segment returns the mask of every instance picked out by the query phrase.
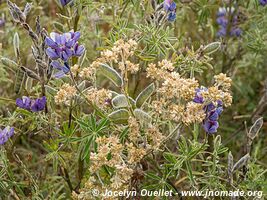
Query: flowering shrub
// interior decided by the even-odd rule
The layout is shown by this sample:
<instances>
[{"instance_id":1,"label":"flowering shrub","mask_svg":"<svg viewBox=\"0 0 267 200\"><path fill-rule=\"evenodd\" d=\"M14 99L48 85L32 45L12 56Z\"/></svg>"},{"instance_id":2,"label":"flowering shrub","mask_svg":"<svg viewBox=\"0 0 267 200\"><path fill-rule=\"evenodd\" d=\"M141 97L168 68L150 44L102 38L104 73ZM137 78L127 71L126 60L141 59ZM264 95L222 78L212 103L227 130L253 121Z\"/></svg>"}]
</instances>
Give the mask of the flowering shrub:
<instances>
[{"instance_id":1,"label":"flowering shrub","mask_svg":"<svg viewBox=\"0 0 267 200\"><path fill-rule=\"evenodd\" d=\"M8 1L0 3L3 14L0 18L0 72L0 199L135 199L184 199L184 191L236 191L253 192L255 198L262 199L266 196L266 143L265 130L267 89L266 68L266 49L267 12L264 1L255 1L241 2L236 0L224 1L178 1L170 0L132 1L50 0L44 2ZM135 191L134 195L130 196L124 191ZM143 190L151 191L145 196ZM208 200L215 196L207 196ZM239 197L228 197L234 199Z\"/></svg>"}]
</instances>

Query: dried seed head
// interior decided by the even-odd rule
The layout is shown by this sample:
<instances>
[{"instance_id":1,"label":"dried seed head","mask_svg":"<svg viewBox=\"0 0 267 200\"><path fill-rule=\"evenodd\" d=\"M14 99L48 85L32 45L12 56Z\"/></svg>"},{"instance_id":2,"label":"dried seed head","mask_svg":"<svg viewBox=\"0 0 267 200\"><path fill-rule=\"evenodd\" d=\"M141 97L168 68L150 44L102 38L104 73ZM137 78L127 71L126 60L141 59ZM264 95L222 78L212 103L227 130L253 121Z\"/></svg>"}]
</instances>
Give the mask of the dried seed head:
<instances>
[{"instance_id":1,"label":"dried seed head","mask_svg":"<svg viewBox=\"0 0 267 200\"><path fill-rule=\"evenodd\" d=\"M241 158L233 167L233 172L238 170L239 169L243 166L247 165L248 160L250 159L250 155L248 154L247 154Z\"/></svg>"},{"instance_id":2,"label":"dried seed head","mask_svg":"<svg viewBox=\"0 0 267 200\"><path fill-rule=\"evenodd\" d=\"M263 117L261 117L257 119L250 129L247 135L251 140L254 140L257 135L258 134L260 130L263 125Z\"/></svg>"}]
</instances>

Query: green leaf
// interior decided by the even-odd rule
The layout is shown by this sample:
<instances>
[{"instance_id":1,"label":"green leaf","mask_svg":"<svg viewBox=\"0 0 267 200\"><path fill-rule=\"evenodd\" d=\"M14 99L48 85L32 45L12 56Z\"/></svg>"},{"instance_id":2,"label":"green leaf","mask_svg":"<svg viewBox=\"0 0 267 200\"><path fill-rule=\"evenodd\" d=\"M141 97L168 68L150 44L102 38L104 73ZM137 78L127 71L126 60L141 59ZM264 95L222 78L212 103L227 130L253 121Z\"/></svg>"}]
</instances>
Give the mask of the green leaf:
<instances>
[{"instance_id":1,"label":"green leaf","mask_svg":"<svg viewBox=\"0 0 267 200\"><path fill-rule=\"evenodd\" d=\"M116 111L115 111L108 115L109 118L112 122L117 123L127 123L129 116L129 112L125 109L120 109Z\"/></svg>"},{"instance_id":2,"label":"green leaf","mask_svg":"<svg viewBox=\"0 0 267 200\"><path fill-rule=\"evenodd\" d=\"M215 42L211 43L205 46L203 49L204 54L211 54L215 52L220 48L221 44L221 42Z\"/></svg>"},{"instance_id":3,"label":"green leaf","mask_svg":"<svg viewBox=\"0 0 267 200\"><path fill-rule=\"evenodd\" d=\"M14 89L15 93L19 94L18 93L20 92L24 82L25 74L21 69L17 69L16 74L15 84Z\"/></svg>"},{"instance_id":4,"label":"green leaf","mask_svg":"<svg viewBox=\"0 0 267 200\"><path fill-rule=\"evenodd\" d=\"M112 99L112 106L115 108L119 108L128 107L128 101L126 96L122 94L118 95Z\"/></svg>"},{"instance_id":5,"label":"green leaf","mask_svg":"<svg viewBox=\"0 0 267 200\"><path fill-rule=\"evenodd\" d=\"M48 86L50 85L45 85L46 92L52 95L53 96L55 96L57 94L57 90L52 87Z\"/></svg>"},{"instance_id":6,"label":"green leaf","mask_svg":"<svg viewBox=\"0 0 267 200\"><path fill-rule=\"evenodd\" d=\"M123 83L122 79L118 72L106 64L100 64L99 69L98 67L98 72L100 72L100 74L104 76L113 82L117 87L121 87Z\"/></svg>"},{"instance_id":7,"label":"green leaf","mask_svg":"<svg viewBox=\"0 0 267 200\"><path fill-rule=\"evenodd\" d=\"M136 101L136 107L140 108L150 97L154 92L155 90L155 86L153 82L152 84L151 84L147 87L137 96Z\"/></svg>"},{"instance_id":8,"label":"green leaf","mask_svg":"<svg viewBox=\"0 0 267 200\"><path fill-rule=\"evenodd\" d=\"M163 179L161 177L157 176L157 175L150 172L149 172L145 174L147 175L146 176L151 179L158 181L161 181Z\"/></svg>"},{"instance_id":9,"label":"green leaf","mask_svg":"<svg viewBox=\"0 0 267 200\"><path fill-rule=\"evenodd\" d=\"M18 68L18 64L12 60L8 58L4 57L3 58L2 56L1 61L4 65L12 70L16 71Z\"/></svg>"},{"instance_id":10,"label":"green leaf","mask_svg":"<svg viewBox=\"0 0 267 200\"><path fill-rule=\"evenodd\" d=\"M92 134L91 136L87 138L86 142L84 143L83 144L84 148L83 146L82 159L82 160L86 159L86 157L87 159L90 152L90 149L91 145L94 140L93 140L94 138Z\"/></svg>"},{"instance_id":11,"label":"green leaf","mask_svg":"<svg viewBox=\"0 0 267 200\"><path fill-rule=\"evenodd\" d=\"M18 33L16 32L13 38L13 42L14 50L16 58L19 58L20 44L19 46L20 41Z\"/></svg>"},{"instance_id":12,"label":"green leaf","mask_svg":"<svg viewBox=\"0 0 267 200\"><path fill-rule=\"evenodd\" d=\"M130 97L129 96L127 100L127 97L125 95L121 94L120 94L116 96L112 99L112 106L115 108L122 108L129 107L129 104L130 102L131 106L135 107L135 103L134 99L133 99ZM128 104L128 100L129 102Z\"/></svg>"},{"instance_id":13,"label":"green leaf","mask_svg":"<svg viewBox=\"0 0 267 200\"><path fill-rule=\"evenodd\" d=\"M151 116L147 113L144 111L140 109L135 109L134 112L135 117L139 120L140 120L141 123L145 125L151 124L152 120Z\"/></svg>"},{"instance_id":14,"label":"green leaf","mask_svg":"<svg viewBox=\"0 0 267 200\"><path fill-rule=\"evenodd\" d=\"M176 156L174 154L166 152L164 152L163 155L164 158L171 163L176 163L177 159L176 161Z\"/></svg>"}]
</instances>

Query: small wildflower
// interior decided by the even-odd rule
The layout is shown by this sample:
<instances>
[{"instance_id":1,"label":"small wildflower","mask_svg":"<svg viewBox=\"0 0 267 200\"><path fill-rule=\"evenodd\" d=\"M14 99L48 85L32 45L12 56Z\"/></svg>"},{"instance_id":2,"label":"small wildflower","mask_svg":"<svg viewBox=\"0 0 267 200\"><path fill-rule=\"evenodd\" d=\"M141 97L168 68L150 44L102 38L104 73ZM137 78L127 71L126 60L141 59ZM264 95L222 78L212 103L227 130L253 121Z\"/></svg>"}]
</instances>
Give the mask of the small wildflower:
<instances>
[{"instance_id":1,"label":"small wildflower","mask_svg":"<svg viewBox=\"0 0 267 200\"><path fill-rule=\"evenodd\" d=\"M216 133L219 126L218 120L223 110L223 103L226 107L231 103L223 96L226 96L231 99L230 94L226 92L223 92L216 87L212 87L208 89L203 87L202 88L196 89L195 98L194 96L193 102L194 102L200 105L207 103L207 99L211 100L214 102L209 102L208 104L204 106L203 111L204 109L204 114L203 127L205 131L209 134ZM226 80L230 85L230 79L222 74L218 74L220 75L215 76L215 80L216 84L221 83L222 83L221 80ZM231 86L227 84L227 89Z\"/></svg>"},{"instance_id":2,"label":"small wildflower","mask_svg":"<svg viewBox=\"0 0 267 200\"><path fill-rule=\"evenodd\" d=\"M75 65L70 68L72 69L70 69L73 74L75 77L79 74L80 70L80 66L76 64Z\"/></svg>"},{"instance_id":3,"label":"small wildflower","mask_svg":"<svg viewBox=\"0 0 267 200\"><path fill-rule=\"evenodd\" d=\"M105 108L108 106L109 106L106 102L112 98L112 94L109 90L103 89L98 90L97 88L92 88L88 90L87 95L88 100L92 102L98 106L99 107L104 109Z\"/></svg>"},{"instance_id":4,"label":"small wildflower","mask_svg":"<svg viewBox=\"0 0 267 200\"><path fill-rule=\"evenodd\" d=\"M57 104L61 104L64 103L66 105L70 105L70 101L76 94L76 88L72 86L71 86L68 84L64 84L61 88L57 93L55 97L55 101Z\"/></svg>"},{"instance_id":5,"label":"small wildflower","mask_svg":"<svg viewBox=\"0 0 267 200\"><path fill-rule=\"evenodd\" d=\"M210 134L217 132L218 126L219 128L219 123L216 121L214 121L206 120L203 125L205 131Z\"/></svg>"},{"instance_id":6,"label":"small wildflower","mask_svg":"<svg viewBox=\"0 0 267 200\"><path fill-rule=\"evenodd\" d=\"M64 6L65 6L71 2L73 0L60 0L61 5Z\"/></svg>"},{"instance_id":7,"label":"small wildflower","mask_svg":"<svg viewBox=\"0 0 267 200\"><path fill-rule=\"evenodd\" d=\"M2 130L1 128L0 131L0 145L4 145L8 140L8 139L14 135L14 128L12 127L7 126L7 127Z\"/></svg>"},{"instance_id":8,"label":"small wildflower","mask_svg":"<svg viewBox=\"0 0 267 200\"><path fill-rule=\"evenodd\" d=\"M31 110L31 99L28 97L24 96L20 99L21 98L16 99L16 105L21 108L27 110Z\"/></svg>"},{"instance_id":9,"label":"small wildflower","mask_svg":"<svg viewBox=\"0 0 267 200\"><path fill-rule=\"evenodd\" d=\"M131 144L127 144L128 156L128 162L131 164L140 162L142 158L146 155L146 151L145 149L140 147L141 148L137 148L132 144L134 143L129 143Z\"/></svg>"},{"instance_id":10,"label":"small wildflower","mask_svg":"<svg viewBox=\"0 0 267 200\"><path fill-rule=\"evenodd\" d=\"M85 67L87 68L84 68L80 71L79 76L82 78L86 79L87 78L91 79L95 76L96 70L94 68L90 67Z\"/></svg>"},{"instance_id":11,"label":"small wildflower","mask_svg":"<svg viewBox=\"0 0 267 200\"><path fill-rule=\"evenodd\" d=\"M35 99L31 99L28 97L23 96L20 100L20 98L16 99L16 105L20 108L30 111L34 112L38 112L44 110L46 103L46 97L44 96L40 98Z\"/></svg>"},{"instance_id":12,"label":"small wildflower","mask_svg":"<svg viewBox=\"0 0 267 200\"><path fill-rule=\"evenodd\" d=\"M216 21L220 28L218 32L217 31L217 36L222 37L226 36L227 32L227 30L229 22L228 16L230 13L228 12L230 8L226 9L221 7L217 13L217 17ZM232 27L231 28L229 35L235 37L240 37L242 33L242 30L238 27L237 26L237 17L236 15L231 18L233 18L231 22L230 22ZM234 12L234 8L231 8L231 16Z\"/></svg>"},{"instance_id":13,"label":"small wildflower","mask_svg":"<svg viewBox=\"0 0 267 200\"><path fill-rule=\"evenodd\" d=\"M173 22L171 21L175 21L176 17L176 3L172 0L165 0L164 3L164 9L167 11L168 15L168 21Z\"/></svg>"},{"instance_id":14,"label":"small wildflower","mask_svg":"<svg viewBox=\"0 0 267 200\"><path fill-rule=\"evenodd\" d=\"M50 35L50 37L46 37L45 41L48 48L46 49L46 53L52 60L61 59L65 62L71 57L74 56L78 57L82 55L85 49L84 45L80 45L79 46L78 41L80 37L80 32L71 32L60 34L53 32Z\"/></svg>"},{"instance_id":15,"label":"small wildflower","mask_svg":"<svg viewBox=\"0 0 267 200\"><path fill-rule=\"evenodd\" d=\"M267 0L259 0L260 5L264 6L267 5Z\"/></svg>"},{"instance_id":16,"label":"small wildflower","mask_svg":"<svg viewBox=\"0 0 267 200\"><path fill-rule=\"evenodd\" d=\"M56 78L61 78L63 77L70 72L70 68L67 62L64 62L63 66L59 61L52 61L51 64L51 66L55 69L59 71L55 73L54 76Z\"/></svg>"},{"instance_id":17,"label":"small wildflower","mask_svg":"<svg viewBox=\"0 0 267 200\"><path fill-rule=\"evenodd\" d=\"M3 19L0 18L0 28L5 26L5 19L1 18Z\"/></svg>"},{"instance_id":18,"label":"small wildflower","mask_svg":"<svg viewBox=\"0 0 267 200\"><path fill-rule=\"evenodd\" d=\"M175 70L174 69L173 63L172 63L169 61L165 59L163 60L162 61L158 63L158 66L165 70L171 71Z\"/></svg>"},{"instance_id":19,"label":"small wildflower","mask_svg":"<svg viewBox=\"0 0 267 200\"><path fill-rule=\"evenodd\" d=\"M219 73L221 74L214 76L215 81L217 86L222 88L223 91L229 91L229 90L231 86L232 80L224 74L223 73Z\"/></svg>"},{"instance_id":20,"label":"small wildflower","mask_svg":"<svg viewBox=\"0 0 267 200\"><path fill-rule=\"evenodd\" d=\"M38 112L44 110L46 103L46 97L44 96L41 98L39 98L35 100L32 100L31 111L36 112Z\"/></svg>"}]
</instances>

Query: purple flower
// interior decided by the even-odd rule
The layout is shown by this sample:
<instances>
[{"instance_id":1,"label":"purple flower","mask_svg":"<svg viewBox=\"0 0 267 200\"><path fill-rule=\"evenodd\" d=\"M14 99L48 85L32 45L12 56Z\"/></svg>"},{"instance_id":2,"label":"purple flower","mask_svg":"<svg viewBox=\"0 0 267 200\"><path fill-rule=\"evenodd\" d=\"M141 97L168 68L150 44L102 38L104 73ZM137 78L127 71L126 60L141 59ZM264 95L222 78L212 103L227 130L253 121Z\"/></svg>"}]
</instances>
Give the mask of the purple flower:
<instances>
[{"instance_id":1,"label":"purple flower","mask_svg":"<svg viewBox=\"0 0 267 200\"><path fill-rule=\"evenodd\" d=\"M83 45L78 45L78 41L80 37L80 32L71 32L60 34L53 32L50 35L50 37L46 37L45 41L48 48L46 49L46 53L52 60L56 60L60 58L62 60L66 63L70 57L77 56L75 57L81 56L84 52L85 49Z\"/></svg>"},{"instance_id":2,"label":"purple flower","mask_svg":"<svg viewBox=\"0 0 267 200\"><path fill-rule=\"evenodd\" d=\"M67 4L71 2L71 0L60 0L60 2L62 6L66 6Z\"/></svg>"},{"instance_id":3,"label":"purple flower","mask_svg":"<svg viewBox=\"0 0 267 200\"><path fill-rule=\"evenodd\" d=\"M219 123L216 121L204 120L203 126L205 131L209 134L213 134L213 133L217 132L218 126L219 128Z\"/></svg>"},{"instance_id":4,"label":"purple flower","mask_svg":"<svg viewBox=\"0 0 267 200\"><path fill-rule=\"evenodd\" d=\"M77 42L74 46L73 51L73 55L77 57L81 56L84 52L85 51L85 47L82 45L78 45L78 44Z\"/></svg>"},{"instance_id":5,"label":"purple flower","mask_svg":"<svg viewBox=\"0 0 267 200\"><path fill-rule=\"evenodd\" d=\"M21 108L26 110L30 110L31 108L31 99L28 97L24 96L20 99L21 98L16 99L16 105Z\"/></svg>"},{"instance_id":6,"label":"purple flower","mask_svg":"<svg viewBox=\"0 0 267 200\"><path fill-rule=\"evenodd\" d=\"M214 110L210 112L208 118L208 119L212 121L217 121L219 119L219 115L217 111L216 113L216 110Z\"/></svg>"},{"instance_id":7,"label":"purple flower","mask_svg":"<svg viewBox=\"0 0 267 200\"><path fill-rule=\"evenodd\" d=\"M218 18L219 17L222 17L226 15L227 12L225 8L224 7L220 7L217 13Z\"/></svg>"},{"instance_id":8,"label":"purple flower","mask_svg":"<svg viewBox=\"0 0 267 200\"><path fill-rule=\"evenodd\" d=\"M0 28L5 26L5 20L4 19L0 19Z\"/></svg>"},{"instance_id":9,"label":"purple flower","mask_svg":"<svg viewBox=\"0 0 267 200\"><path fill-rule=\"evenodd\" d=\"M237 27L238 28L233 28L230 33L231 37L232 36L240 37L242 33L242 30L241 29Z\"/></svg>"},{"instance_id":10,"label":"purple flower","mask_svg":"<svg viewBox=\"0 0 267 200\"><path fill-rule=\"evenodd\" d=\"M19 97L16 101L16 105L20 108L30 111L34 112L38 112L44 110L46 103L46 98L44 95L42 98L34 99L36 100L32 99L31 99L28 97L24 97L26 96L22 97L21 100Z\"/></svg>"},{"instance_id":11,"label":"purple flower","mask_svg":"<svg viewBox=\"0 0 267 200\"><path fill-rule=\"evenodd\" d=\"M58 61L52 61L51 64L52 67L58 70L58 72L54 74L54 77L57 78L61 78L65 76L65 74L69 73L70 69L70 68L67 62L66 61L63 65Z\"/></svg>"},{"instance_id":12,"label":"purple flower","mask_svg":"<svg viewBox=\"0 0 267 200\"><path fill-rule=\"evenodd\" d=\"M173 0L165 0L164 2L164 6L165 10L170 11L175 11L176 9L176 4L177 3L173 2Z\"/></svg>"},{"instance_id":13,"label":"purple flower","mask_svg":"<svg viewBox=\"0 0 267 200\"><path fill-rule=\"evenodd\" d=\"M204 89L197 88L196 91L195 96L193 100L193 102L198 103L204 103L204 99L201 94L201 93L203 90Z\"/></svg>"},{"instance_id":14,"label":"purple flower","mask_svg":"<svg viewBox=\"0 0 267 200\"><path fill-rule=\"evenodd\" d=\"M226 36L226 28L222 27L221 27L217 33L218 38L219 37L223 37Z\"/></svg>"},{"instance_id":15,"label":"purple flower","mask_svg":"<svg viewBox=\"0 0 267 200\"><path fill-rule=\"evenodd\" d=\"M176 17L176 3L172 1L174 0L165 0L163 5L165 10L167 11L168 15L168 21L175 21Z\"/></svg>"},{"instance_id":16,"label":"purple flower","mask_svg":"<svg viewBox=\"0 0 267 200\"><path fill-rule=\"evenodd\" d=\"M227 34L227 27L229 23L229 20L227 14L227 9L225 8L219 8L219 11L217 13L217 17L216 21L219 26L219 31L217 32L217 36L220 37L225 37ZM235 26L230 30L230 36L235 37L240 37L242 33L242 30L238 27L237 26L237 15L233 16L232 17L231 23L230 21L231 26ZM234 12L234 9L231 9L231 14L235 13Z\"/></svg>"},{"instance_id":17,"label":"purple flower","mask_svg":"<svg viewBox=\"0 0 267 200\"><path fill-rule=\"evenodd\" d=\"M5 128L3 129L4 130L0 129L0 145L6 144L5 143L9 140L8 139L14 135L14 129L13 127L9 127L9 126Z\"/></svg>"},{"instance_id":18,"label":"purple flower","mask_svg":"<svg viewBox=\"0 0 267 200\"><path fill-rule=\"evenodd\" d=\"M264 6L267 5L267 0L259 0L260 5Z\"/></svg>"},{"instance_id":19,"label":"purple flower","mask_svg":"<svg viewBox=\"0 0 267 200\"><path fill-rule=\"evenodd\" d=\"M228 23L228 21L226 17L224 16L220 17L218 17L216 21L217 23L218 24L223 27L226 27Z\"/></svg>"},{"instance_id":20,"label":"purple flower","mask_svg":"<svg viewBox=\"0 0 267 200\"><path fill-rule=\"evenodd\" d=\"M168 21L172 22L175 21L176 17L176 13L174 12L170 12L168 16Z\"/></svg>"},{"instance_id":21,"label":"purple flower","mask_svg":"<svg viewBox=\"0 0 267 200\"><path fill-rule=\"evenodd\" d=\"M46 103L46 97L44 96L41 98L39 98L35 100L32 100L31 110L34 112L38 112L44 110Z\"/></svg>"},{"instance_id":22,"label":"purple flower","mask_svg":"<svg viewBox=\"0 0 267 200\"><path fill-rule=\"evenodd\" d=\"M219 100L215 103L212 102L204 106L204 108L203 108L206 114L206 116L204 120L203 121L203 127L205 131L209 134L216 133L219 126L219 122L218 124L219 117L221 114L223 110L223 102L220 100ZM193 102L201 104L205 104L205 100L203 96L202 97L202 92L207 90L207 88L203 88L197 88L196 91L195 96L193 100Z\"/></svg>"}]
</instances>

